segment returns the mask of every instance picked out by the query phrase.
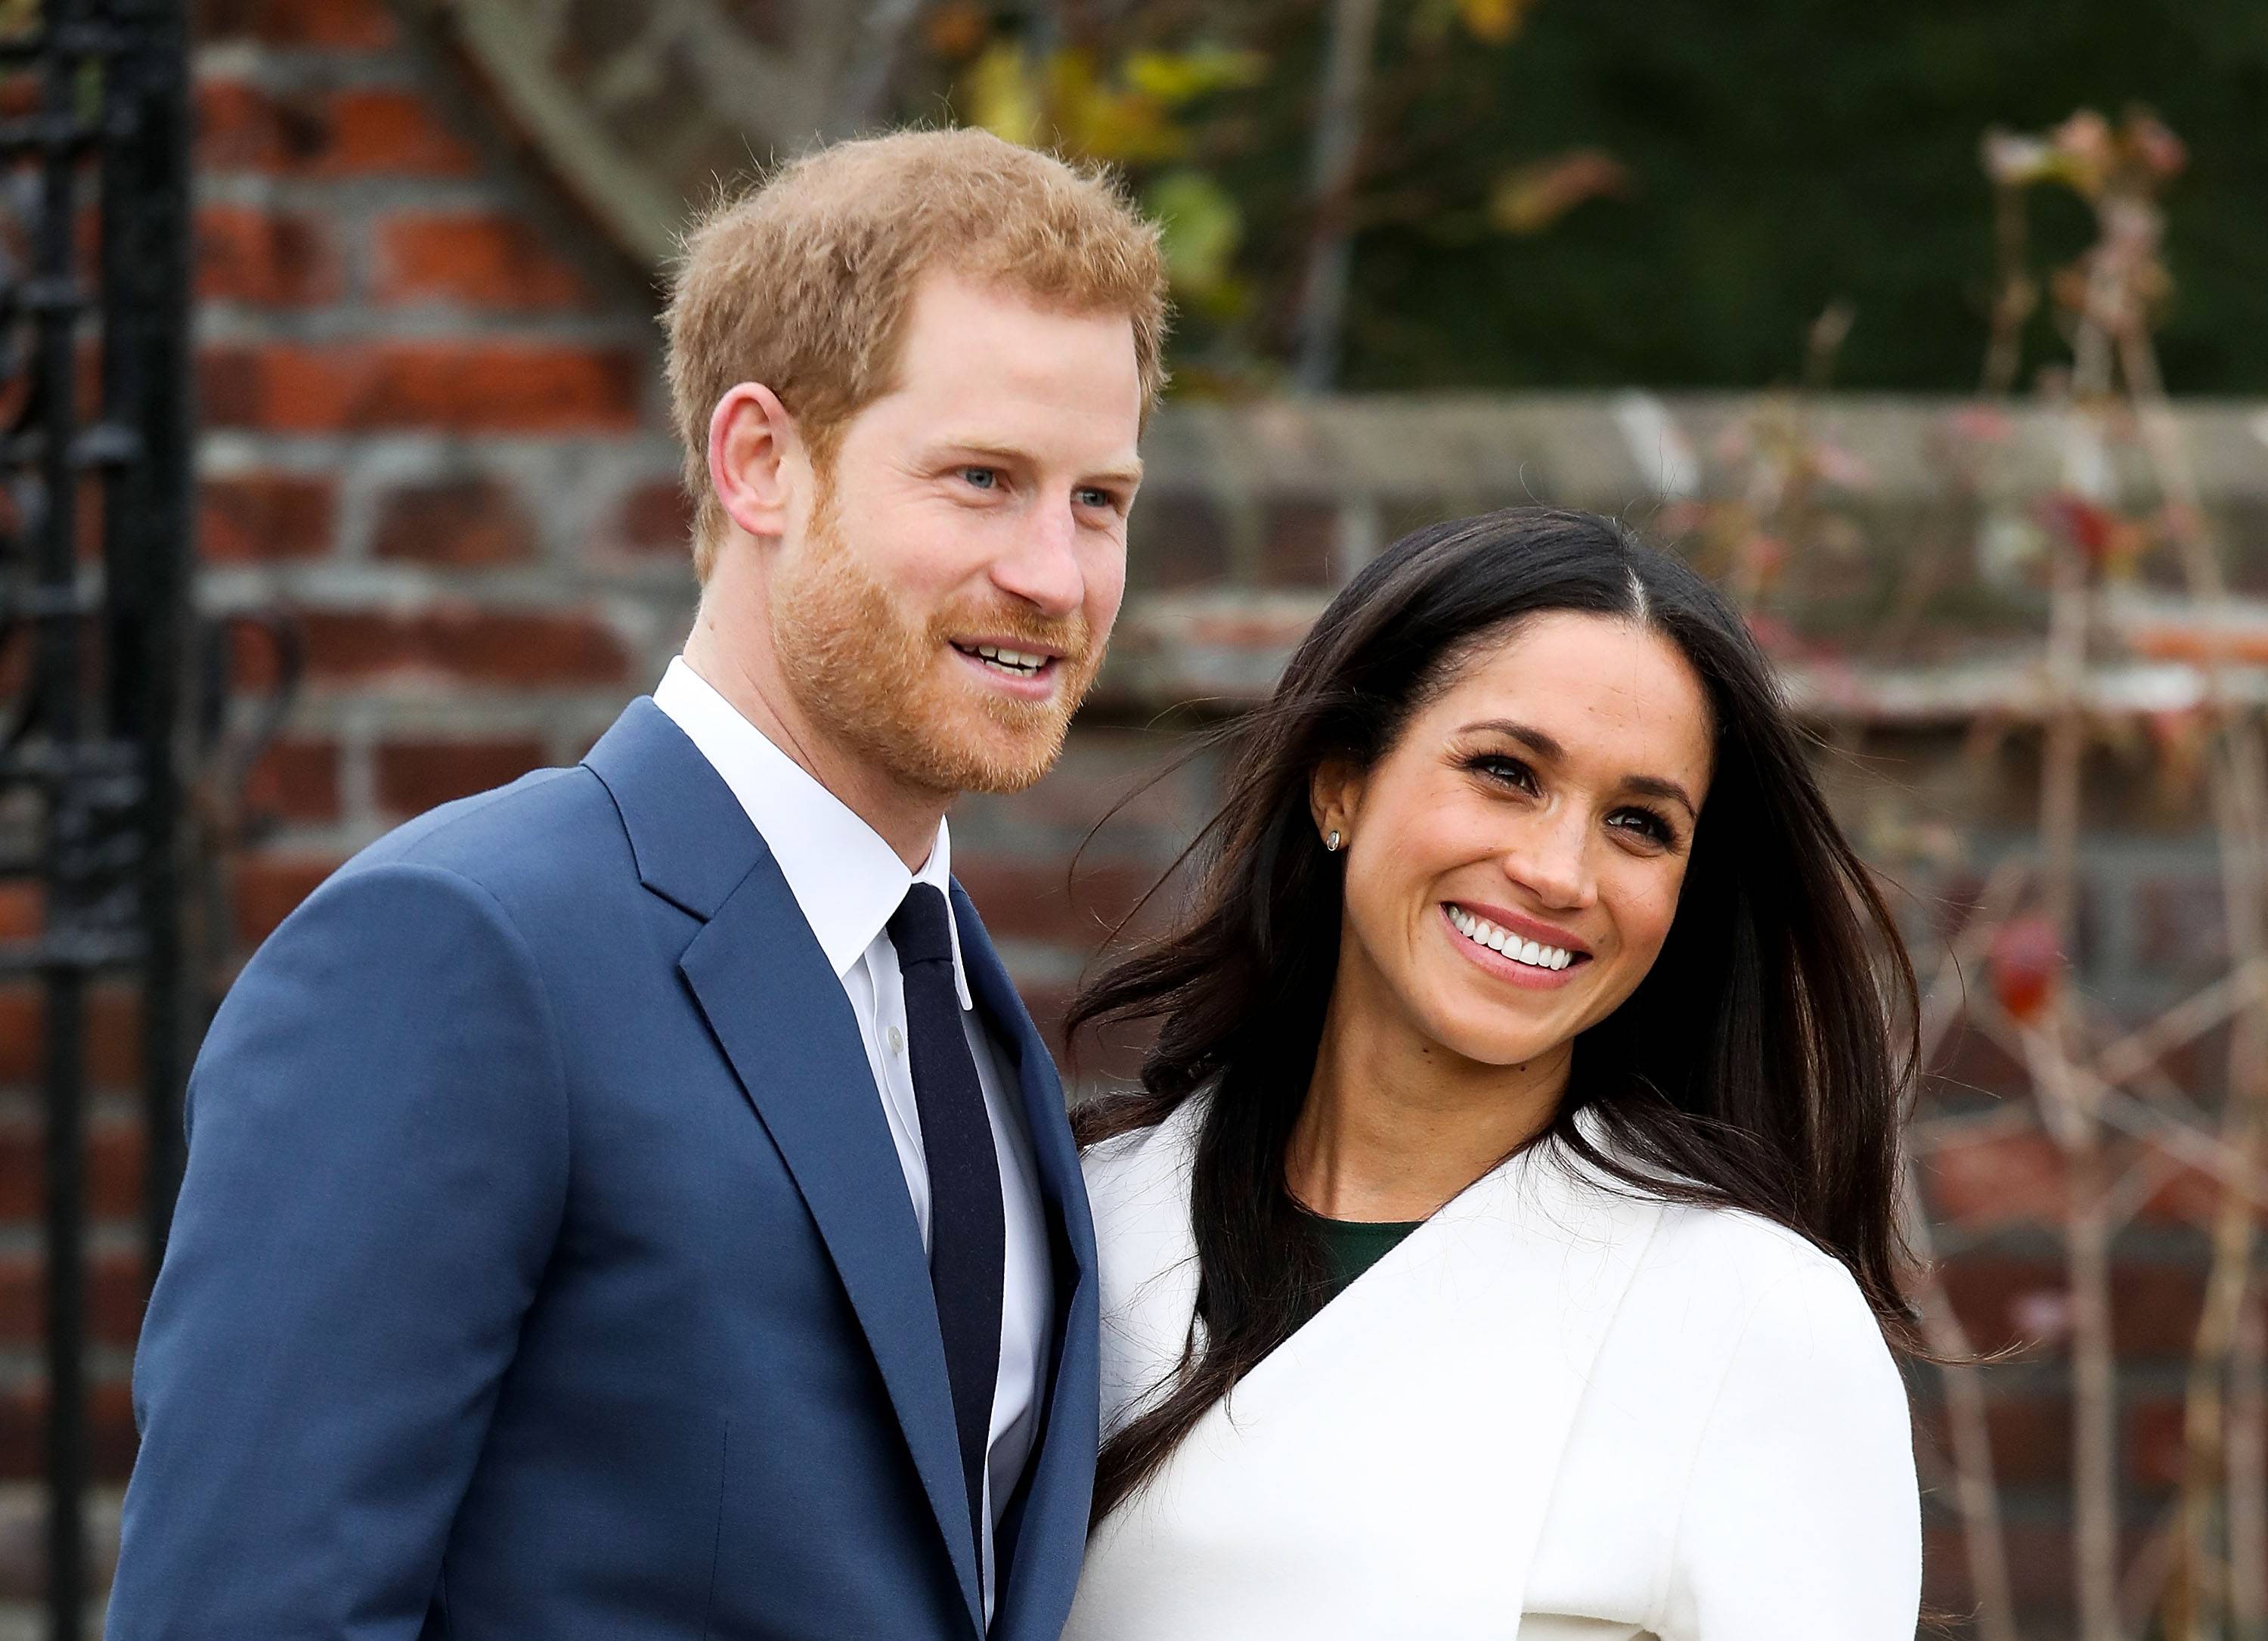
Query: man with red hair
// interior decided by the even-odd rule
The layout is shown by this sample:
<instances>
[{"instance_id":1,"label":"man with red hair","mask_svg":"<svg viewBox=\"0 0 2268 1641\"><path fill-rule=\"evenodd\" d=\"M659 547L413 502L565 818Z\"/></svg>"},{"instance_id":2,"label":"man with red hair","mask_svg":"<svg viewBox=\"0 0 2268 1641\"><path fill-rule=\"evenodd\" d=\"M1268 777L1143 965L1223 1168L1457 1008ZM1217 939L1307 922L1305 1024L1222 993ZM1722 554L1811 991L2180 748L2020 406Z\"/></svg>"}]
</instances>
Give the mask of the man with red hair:
<instances>
[{"instance_id":1,"label":"man with red hair","mask_svg":"<svg viewBox=\"0 0 2268 1641\"><path fill-rule=\"evenodd\" d=\"M108 1632L114 1639L721 1637L1056 1640L1069 1608L1086 1534L1098 1424L1094 1236L1053 1065L950 868L946 811L958 792L1018 790L1054 761L1119 610L1140 424L1161 381L1162 276L1155 235L1103 181L976 132L899 134L819 152L710 214L689 235L667 315L670 381L694 498L700 613L683 654L575 769L544 772L415 820L343 867L254 956L216 1020L192 1080L188 1178L136 1365L143 1449L128 1498Z\"/></svg>"}]
</instances>

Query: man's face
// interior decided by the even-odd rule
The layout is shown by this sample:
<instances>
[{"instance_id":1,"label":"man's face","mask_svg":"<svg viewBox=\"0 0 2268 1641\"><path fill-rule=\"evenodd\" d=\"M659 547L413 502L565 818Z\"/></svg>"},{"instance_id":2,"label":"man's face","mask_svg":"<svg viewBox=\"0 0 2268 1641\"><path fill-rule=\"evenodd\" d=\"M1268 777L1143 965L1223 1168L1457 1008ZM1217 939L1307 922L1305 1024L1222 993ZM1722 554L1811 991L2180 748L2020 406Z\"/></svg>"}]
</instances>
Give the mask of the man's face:
<instances>
[{"instance_id":1,"label":"man's face","mask_svg":"<svg viewBox=\"0 0 2268 1641\"><path fill-rule=\"evenodd\" d=\"M771 580L772 635L785 680L813 725L902 784L930 792L1017 791L1043 774L1060 750L1071 714L1094 682L1124 588L1127 517L1141 471L1136 450L1143 400L1130 320L1044 309L1021 295L934 273L919 285L908 320L897 387L849 421L800 526L784 537Z\"/></svg>"}]
</instances>

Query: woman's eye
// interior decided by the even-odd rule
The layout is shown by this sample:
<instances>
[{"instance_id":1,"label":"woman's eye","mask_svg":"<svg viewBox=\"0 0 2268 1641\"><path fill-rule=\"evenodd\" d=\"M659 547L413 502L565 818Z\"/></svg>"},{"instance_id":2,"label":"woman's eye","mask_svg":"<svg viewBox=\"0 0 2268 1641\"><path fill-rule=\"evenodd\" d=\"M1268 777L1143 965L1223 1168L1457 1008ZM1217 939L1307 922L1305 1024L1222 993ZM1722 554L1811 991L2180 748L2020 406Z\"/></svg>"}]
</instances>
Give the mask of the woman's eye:
<instances>
[{"instance_id":1,"label":"woman's eye","mask_svg":"<svg viewBox=\"0 0 2268 1641\"><path fill-rule=\"evenodd\" d=\"M1535 785L1532 772L1525 764L1517 759L1499 755L1483 754L1469 761L1468 766L1498 781L1525 790L1531 790Z\"/></svg>"},{"instance_id":2,"label":"woman's eye","mask_svg":"<svg viewBox=\"0 0 2268 1641\"><path fill-rule=\"evenodd\" d=\"M1674 834L1668 824L1660 817L1644 810L1626 809L1609 817L1609 824L1618 828L1635 832L1651 841L1666 846L1674 841Z\"/></svg>"}]
</instances>

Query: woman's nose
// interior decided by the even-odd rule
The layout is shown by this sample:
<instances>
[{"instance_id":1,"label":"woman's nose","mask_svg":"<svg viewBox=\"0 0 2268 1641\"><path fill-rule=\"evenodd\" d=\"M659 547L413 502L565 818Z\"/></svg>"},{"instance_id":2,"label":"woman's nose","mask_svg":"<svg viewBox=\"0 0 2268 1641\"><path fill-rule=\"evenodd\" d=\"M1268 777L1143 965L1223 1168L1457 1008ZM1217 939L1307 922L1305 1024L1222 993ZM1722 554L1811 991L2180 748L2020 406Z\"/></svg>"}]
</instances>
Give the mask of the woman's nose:
<instances>
[{"instance_id":1,"label":"woman's nose","mask_svg":"<svg viewBox=\"0 0 2268 1641\"><path fill-rule=\"evenodd\" d=\"M1588 829L1580 817L1571 814L1550 817L1527 833L1504 860L1507 876L1524 887L1543 906L1560 910L1576 910L1587 906L1595 897L1595 879L1590 864Z\"/></svg>"}]
</instances>

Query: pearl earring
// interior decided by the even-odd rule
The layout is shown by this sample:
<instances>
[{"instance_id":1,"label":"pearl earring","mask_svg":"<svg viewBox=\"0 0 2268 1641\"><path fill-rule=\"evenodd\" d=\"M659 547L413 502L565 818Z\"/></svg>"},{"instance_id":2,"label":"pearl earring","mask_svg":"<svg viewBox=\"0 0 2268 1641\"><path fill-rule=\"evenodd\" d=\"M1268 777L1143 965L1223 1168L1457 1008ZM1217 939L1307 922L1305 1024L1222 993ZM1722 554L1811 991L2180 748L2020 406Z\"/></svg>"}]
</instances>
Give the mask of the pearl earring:
<instances>
[{"instance_id":1,"label":"pearl earring","mask_svg":"<svg viewBox=\"0 0 2268 1641\"><path fill-rule=\"evenodd\" d=\"M1335 829L1329 832L1325 840L1325 846L1327 853L1336 853L1342 846L1342 833Z\"/></svg>"}]
</instances>

